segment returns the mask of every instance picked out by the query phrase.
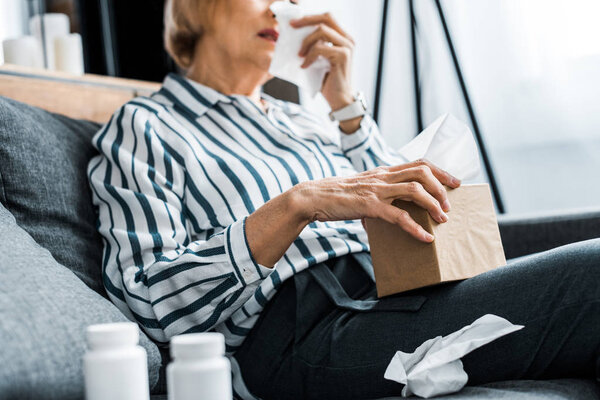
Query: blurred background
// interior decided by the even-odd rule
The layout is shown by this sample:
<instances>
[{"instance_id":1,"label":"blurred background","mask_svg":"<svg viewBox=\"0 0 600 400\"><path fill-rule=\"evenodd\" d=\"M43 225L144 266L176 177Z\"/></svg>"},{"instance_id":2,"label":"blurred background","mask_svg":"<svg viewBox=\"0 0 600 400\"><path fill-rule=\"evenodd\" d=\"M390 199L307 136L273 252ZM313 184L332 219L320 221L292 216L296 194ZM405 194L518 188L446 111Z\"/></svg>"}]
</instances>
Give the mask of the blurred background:
<instances>
[{"instance_id":1,"label":"blurred background","mask_svg":"<svg viewBox=\"0 0 600 400\"><path fill-rule=\"evenodd\" d=\"M478 139L485 169L475 181L492 183L499 212L513 214L587 208L600 205L600 15L600 1L592 0L302 0L301 4L315 13L329 11L355 39L354 76L355 88L365 93L372 113L389 145L398 149L440 115L449 112L471 125ZM162 34L163 0L0 0L0 42L37 33L29 18L46 13L59 13L68 16L68 32L77 34L67 45L82 43L81 72L162 82L165 73L177 69L163 49ZM322 97L311 98L301 91L290 95L316 112L326 114L329 110ZM49 69L61 69L46 58L34 61ZM2 46L0 65L4 60L8 47Z\"/></svg>"}]
</instances>

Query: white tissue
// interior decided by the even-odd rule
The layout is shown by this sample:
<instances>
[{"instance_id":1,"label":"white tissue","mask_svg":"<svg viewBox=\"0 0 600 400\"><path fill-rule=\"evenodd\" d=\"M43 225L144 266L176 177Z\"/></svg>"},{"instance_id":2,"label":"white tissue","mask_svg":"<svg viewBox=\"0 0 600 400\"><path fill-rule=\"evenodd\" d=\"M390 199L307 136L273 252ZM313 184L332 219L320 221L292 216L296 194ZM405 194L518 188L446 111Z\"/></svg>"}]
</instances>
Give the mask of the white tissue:
<instances>
[{"instance_id":1,"label":"white tissue","mask_svg":"<svg viewBox=\"0 0 600 400\"><path fill-rule=\"evenodd\" d=\"M445 337L439 336L424 342L412 353L396 352L385 372L384 378L398 382L405 385L401 393L403 397L414 395L426 398L457 392L463 388L467 382L468 378L460 358L474 350L498 338L521 329L524 325L514 325L505 319L492 314L486 314L467 326Z\"/></svg>"},{"instance_id":2,"label":"white tissue","mask_svg":"<svg viewBox=\"0 0 600 400\"><path fill-rule=\"evenodd\" d=\"M475 178L480 172L480 162L478 148L471 131L468 126L450 114L444 114L438 118L410 142L397 151L408 160L413 161L424 157L438 167L446 171L460 180Z\"/></svg>"},{"instance_id":3,"label":"white tissue","mask_svg":"<svg viewBox=\"0 0 600 400\"><path fill-rule=\"evenodd\" d=\"M320 91L325 75L330 69L330 64L328 60L320 56L317 60L306 69L301 68L304 58L298 55L304 39L316 29L315 25L299 28L292 27L289 22L293 19L297 19L304 16L304 10L299 6L292 3L281 1L275 1L270 7L279 25L279 33L269 71L271 75L290 82L308 91L311 96L315 96Z\"/></svg>"}]
</instances>

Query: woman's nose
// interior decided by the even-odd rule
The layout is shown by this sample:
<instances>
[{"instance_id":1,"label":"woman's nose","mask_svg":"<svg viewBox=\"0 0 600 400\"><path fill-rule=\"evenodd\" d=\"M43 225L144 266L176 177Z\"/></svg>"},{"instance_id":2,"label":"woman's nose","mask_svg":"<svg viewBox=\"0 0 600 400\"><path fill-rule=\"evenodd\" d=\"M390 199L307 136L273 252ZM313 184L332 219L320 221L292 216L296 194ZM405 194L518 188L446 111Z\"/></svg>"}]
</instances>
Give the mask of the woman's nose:
<instances>
[{"instance_id":1,"label":"woman's nose","mask_svg":"<svg viewBox=\"0 0 600 400\"><path fill-rule=\"evenodd\" d=\"M270 6L271 5L276 2L279 1L283 1L281 0L274 0L269 2L268 13L272 18L275 18L275 15L271 9Z\"/></svg>"}]
</instances>

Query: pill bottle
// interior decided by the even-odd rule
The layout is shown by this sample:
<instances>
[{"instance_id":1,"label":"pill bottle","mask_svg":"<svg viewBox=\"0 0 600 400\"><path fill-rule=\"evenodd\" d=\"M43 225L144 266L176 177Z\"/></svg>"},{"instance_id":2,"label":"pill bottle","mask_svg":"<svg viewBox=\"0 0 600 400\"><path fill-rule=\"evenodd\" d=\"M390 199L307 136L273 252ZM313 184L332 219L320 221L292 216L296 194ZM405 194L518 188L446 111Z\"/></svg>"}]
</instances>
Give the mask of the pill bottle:
<instances>
[{"instance_id":1,"label":"pill bottle","mask_svg":"<svg viewBox=\"0 0 600 400\"><path fill-rule=\"evenodd\" d=\"M167 384L168 400L232 400L231 375L231 366L229 361L224 355L225 347L223 334L210 332L208 333L196 333L174 336L170 342L170 353L173 361L167 367Z\"/></svg>"},{"instance_id":2,"label":"pill bottle","mask_svg":"<svg viewBox=\"0 0 600 400\"><path fill-rule=\"evenodd\" d=\"M149 400L149 389L147 363L147 355L145 349L138 345L139 339L139 329L136 323L127 322L93 325L89 326L86 331L87 351L84 357L85 396L87 400Z\"/></svg>"}]
</instances>

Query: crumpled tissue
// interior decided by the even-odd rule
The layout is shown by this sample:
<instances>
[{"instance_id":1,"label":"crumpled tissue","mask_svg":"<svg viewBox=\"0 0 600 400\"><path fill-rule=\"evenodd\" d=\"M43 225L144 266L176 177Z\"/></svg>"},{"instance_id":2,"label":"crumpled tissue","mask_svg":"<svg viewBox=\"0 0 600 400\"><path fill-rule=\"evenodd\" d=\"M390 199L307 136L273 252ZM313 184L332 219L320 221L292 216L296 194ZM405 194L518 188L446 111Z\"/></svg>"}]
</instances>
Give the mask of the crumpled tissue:
<instances>
[{"instance_id":1,"label":"crumpled tissue","mask_svg":"<svg viewBox=\"0 0 600 400\"><path fill-rule=\"evenodd\" d=\"M451 114L445 114L439 117L410 142L397 151L410 162L424 157L438 167L446 171L460 180L472 179L478 175L480 170L480 162L478 148L470 128Z\"/></svg>"},{"instance_id":2,"label":"crumpled tissue","mask_svg":"<svg viewBox=\"0 0 600 400\"><path fill-rule=\"evenodd\" d=\"M386 370L384 375L385 379L396 381L405 385L400 394L404 397L415 395L426 398L457 392L466 385L468 378L460 358L474 350L500 337L522 329L524 325L514 325L504 318L491 314L486 314L467 326L445 337L439 336L424 342L412 353L396 352Z\"/></svg>"},{"instance_id":3,"label":"crumpled tissue","mask_svg":"<svg viewBox=\"0 0 600 400\"><path fill-rule=\"evenodd\" d=\"M308 91L311 96L315 96L320 90L325 76L330 69L330 64L328 60L320 56L307 68L301 68L305 58L298 56L303 40L317 28L314 26L308 26L299 28L295 28L290 25L291 20L300 18L305 15L304 9L298 5L284 1L275 1L270 7L279 25L279 33L269 71L271 75L290 82Z\"/></svg>"}]
</instances>

